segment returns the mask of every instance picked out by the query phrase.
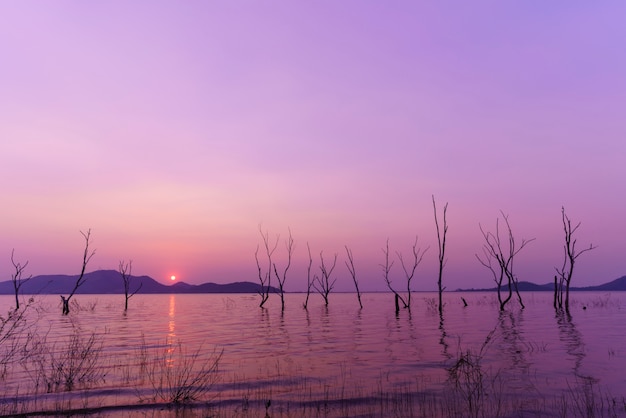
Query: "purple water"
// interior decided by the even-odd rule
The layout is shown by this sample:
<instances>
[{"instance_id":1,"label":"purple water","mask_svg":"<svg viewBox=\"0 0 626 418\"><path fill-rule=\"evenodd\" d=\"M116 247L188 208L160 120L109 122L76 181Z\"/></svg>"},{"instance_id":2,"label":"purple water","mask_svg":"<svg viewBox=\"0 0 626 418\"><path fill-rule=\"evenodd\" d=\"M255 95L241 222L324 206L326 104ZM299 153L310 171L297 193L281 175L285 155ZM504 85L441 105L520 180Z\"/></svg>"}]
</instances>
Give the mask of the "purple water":
<instances>
[{"instance_id":1,"label":"purple water","mask_svg":"<svg viewBox=\"0 0 626 418\"><path fill-rule=\"evenodd\" d=\"M59 296L37 296L27 318L31 332L46 336L46 344L60 351L69 335L78 330L83 335L95 334L102 346L97 365L105 376L102 380L87 382L69 390L37 388L34 373L23 361L9 364L5 377L0 382L0 397L15 408L30 410L84 406L131 405L147 402L154 385L140 376L155 353L180 345L188 354L200 349L203 356L224 350L219 363L220 378L212 390L211 400L235 405L248 399L271 397L276 402L299 402L341 397L359 399L395 388L416 388L420 391L438 393L449 389L449 370L467 350L481 357L481 367L487 377L497 376L506 386L507 393L526 399L553 399L582 385L590 385L615 397L626 396L626 293L572 293L571 316L556 313L552 307L552 293L523 293L526 309L522 310L513 302L505 312L499 312L494 293L446 293L443 321L436 308L436 293L414 293L412 311L403 309L396 316L392 294L380 293L363 295L363 310L359 308L354 294L331 294L329 306L325 307L320 295L311 295L308 311L301 307L306 295L292 294L286 295L286 310L281 314L279 297L273 294L265 309L258 308L259 298L255 295L136 295L130 300L129 311L123 314L123 295L75 295L78 304L69 316L62 317ZM7 312L12 305L12 296L0 296L0 312ZM465 298L470 306L464 307L460 297ZM141 346L149 353L141 357Z\"/></svg>"}]
</instances>

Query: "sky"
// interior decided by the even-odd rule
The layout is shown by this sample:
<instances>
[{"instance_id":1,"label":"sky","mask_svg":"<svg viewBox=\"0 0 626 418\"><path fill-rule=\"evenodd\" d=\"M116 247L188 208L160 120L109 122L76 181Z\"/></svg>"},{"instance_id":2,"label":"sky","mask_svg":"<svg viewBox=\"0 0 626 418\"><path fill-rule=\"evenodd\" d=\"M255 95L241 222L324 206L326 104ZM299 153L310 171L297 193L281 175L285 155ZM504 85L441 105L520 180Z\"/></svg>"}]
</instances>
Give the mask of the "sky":
<instances>
[{"instance_id":1,"label":"sky","mask_svg":"<svg viewBox=\"0 0 626 418\"><path fill-rule=\"evenodd\" d=\"M0 183L3 196L0 211L0 273L10 280L12 249L18 262L29 261L25 274L79 274L85 241L79 231L91 230L91 243L96 252L86 270L117 269L120 260L133 260L133 274L150 276L166 284L172 274L186 283L259 281L254 251L261 245L260 259L265 261L261 231L279 243L273 258L280 271L287 263L285 244L290 230L296 246L285 286L290 292L306 289L309 245L313 260L312 274L320 275L320 253L328 265L337 253L336 290L354 289L346 264L346 246L352 251L361 291L384 290L382 249L389 241L392 286L402 289L406 283L396 253L410 259L413 242L427 251L412 283L413 290L436 290L438 255L432 195L441 211L447 202L447 259L442 280L447 289L492 287L491 273L476 260L484 242L479 227L494 232L497 217L507 214L516 240L535 238L514 260L518 279L548 284L563 261L562 206L574 223L582 222L576 234L578 248L598 246L578 259L572 285L600 284L626 275L626 163L626 31L624 2L534 1L314 1L122 1L92 2L0 2Z\"/></svg>"}]
</instances>

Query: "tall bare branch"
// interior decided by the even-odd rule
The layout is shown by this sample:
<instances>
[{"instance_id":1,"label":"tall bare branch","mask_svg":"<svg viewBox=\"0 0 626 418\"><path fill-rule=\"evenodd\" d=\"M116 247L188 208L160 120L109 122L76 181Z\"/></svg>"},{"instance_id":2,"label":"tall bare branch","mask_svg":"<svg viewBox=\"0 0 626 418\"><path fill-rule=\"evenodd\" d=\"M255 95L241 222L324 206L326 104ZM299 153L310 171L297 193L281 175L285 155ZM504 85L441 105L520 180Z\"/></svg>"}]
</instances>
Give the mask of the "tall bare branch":
<instances>
[{"instance_id":1,"label":"tall bare branch","mask_svg":"<svg viewBox=\"0 0 626 418\"><path fill-rule=\"evenodd\" d=\"M23 264L15 261L14 256L14 248L11 254L11 260L14 270L11 276L12 283L14 288L15 302L16 305L15 310L19 310L20 306L19 299L19 292L21 288L25 283L29 281L32 276L30 276L27 278L23 278L23 273L29 262L27 261Z\"/></svg>"},{"instance_id":2,"label":"tall bare branch","mask_svg":"<svg viewBox=\"0 0 626 418\"><path fill-rule=\"evenodd\" d=\"M334 258L332 266L328 268L325 263L323 252L320 252L320 257L321 263L320 268L322 276L321 277L317 277L313 285L314 287L323 298L327 307L329 300L329 295L335 285L336 279L331 279L332 273L335 268L337 260L337 253L334 254Z\"/></svg>"},{"instance_id":3,"label":"tall bare branch","mask_svg":"<svg viewBox=\"0 0 626 418\"><path fill-rule=\"evenodd\" d=\"M389 259L389 239L387 239L386 244L384 248L382 248L385 260L384 264L379 264L383 272L383 277L388 288L394 294L396 303L396 313L399 309L398 301L402 302L404 308L407 308L409 306L406 301L393 287L391 283L390 274L394 261Z\"/></svg>"},{"instance_id":4,"label":"tall bare branch","mask_svg":"<svg viewBox=\"0 0 626 418\"><path fill-rule=\"evenodd\" d=\"M399 259L405 275L407 283L407 301L408 309L411 310L411 282L414 277L417 268L422 261L423 258L429 247L428 247L423 250L417 247L418 237L417 235L414 242L412 246L412 255L413 257L411 265L405 264L403 256L400 252L396 252Z\"/></svg>"},{"instance_id":5,"label":"tall bare branch","mask_svg":"<svg viewBox=\"0 0 626 418\"><path fill-rule=\"evenodd\" d=\"M442 280L443 270L446 263L445 253L446 249L446 241L448 228L447 221L447 213L448 203L445 204L443 208L443 223L440 229L436 204L434 194L432 196L435 224L437 232L439 255L438 254L439 265L438 276L439 314L443 314L443 299L442 295L445 288L442 284Z\"/></svg>"},{"instance_id":6,"label":"tall bare branch","mask_svg":"<svg viewBox=\"0 0 626 418\"><path fill-rule=\"evenodd\" d=\"M305 302L303 303L303 307L305 310L308 309L308 303L311 291L311 289L314 284L315 280L316 279L311 277L311 273L312 265L313 261L309 244L307 241L307 247L309 259L309 263L307 269L307 290Z\"/></svg>"},{"instance_id":7,"label":"tall bare branch","mask_svg":"<svg viewBox=\"0 0 626 418\"><path fill-rule=\"evenodd\" d=\"M497 287L498 300L500 304L500 310L504 310L505 305L511 300L514 289L521 307L525 308L518 286L518 281L517 277L514 273L514 260L521 250L535 239L523 239L519 245L517 244L507 215L500 211L501 215L507 228L507 240L505 245L500 236L500 218L496 218L496 230L495 234L484 230L481 224L478 225L485 242L482 249L483 256L475 255L478 261L484 266L490 270ZM504 287L506 290L506 296L503 296Z\"/></svg>"},{"instance_id":8,"label":"tall bare branch","mask_svg":"<svg viewBox=\"0 0 626 418\"><path fill-rule=\"evenodd\" d=\"M133 291L131 291L131 283L133 279L132 272L132 259L127 262L120 260L118 270L122 278L124 287L125 297L125 306L124 311L126 312L128 309L128 303L129 299L137 293L141 288L143 283L140 282L138 287Z\"/></svg>"},{"instance_id":9,"label":"tall bare branch","mask_svg":"<svg viewBox=\"0 0 626 418\"><path fill-rule=\"evenodd\" d=\"M258 293L261 297L261 302L259 306L262 308L269 298L271 287L272 268L273 266L272 257L278 245L279 239L278 234L273 245L270 245L269 232L263 232L261 225L259 225L259 231L265 248L268 261L268 266L267 271L264 272L260 264L258 256L259 248L258 244L255 253L255 258L258 270L258 276L260 283L260 289Z\"/></svg>"},{"instance_id":10,"label":"tall bare branch","mask_svg":"<svg viewBox=\"0 0 626 418\"><path fill-rule=\"evenodd\" d=\"M275 263L273 265L275 275L278 282L281 300L281 311L284 311L285 307L284 294L284 286L286 279L288 271L291 265L294 248L294 241L292 236L291 229L289 229L289 236L285 243L288 259L286 266L281 275L279 275L277 267Z\"/></svg>"},{"instance_id":11,"label":"tall bare branch","mask_svg":"<svg viewBox=\"0 0 626 418\"><path fill-rule=\"evenodd\" d=\"M579 256L598 247L592 244L581 250L576 249L577 240L573 237L580 226L582 222L578 222L574 227L563 206L562 208L562 220L565 237L564 250L564 260L561 268L556 268L559 279L558 289L555 288L555 306L561 309L563 306L563 291L565 291L565 309L569 314L569 292L574 269L575 263ZM557 286L557 281L555 276L555 287Z\"/></svg>"},{"instance_id":12,"label":"tall bare branch","mask_svg":"<svg viewBox=\"0 0 626 418\"><path fill-rule=\"evenodd\" d=\"M359 288L358 281L356 276L356 272L353 255L351 249L350 250L347 245L345 247L348 259L345 263L349 271L356 289L357 296L360 308L363 308L361 297L361 293Z\"/></svg>"},{"instance_id":13,"label":"tall bare branch","mask_svg":"<svg viewBox=\"0 0 626 418\"><path fill-rule=\"evenodd\" d=\"M91 228L87 232L79 231L83 236L85 240L85 245L80 275L78 277L76 281L72 290L67 298L61 295L62 303L62 311L63 315L69 314L69 303L71 299L74 295L77 290L85 283L87 279L85 275L86 268L88 263L95 254L95 250L90 250Z\"/></svg>"}]
</instances>

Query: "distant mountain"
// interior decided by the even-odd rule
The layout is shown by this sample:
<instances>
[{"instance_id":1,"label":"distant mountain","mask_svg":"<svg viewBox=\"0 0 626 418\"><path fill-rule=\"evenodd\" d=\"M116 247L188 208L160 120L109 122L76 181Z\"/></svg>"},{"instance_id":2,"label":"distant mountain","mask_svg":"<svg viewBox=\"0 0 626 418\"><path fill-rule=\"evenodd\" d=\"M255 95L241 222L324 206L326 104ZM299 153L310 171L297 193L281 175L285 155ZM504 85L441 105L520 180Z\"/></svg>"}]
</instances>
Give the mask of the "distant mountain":
<instances>
[{"instance_id":1,"label":"distant mountain","mask_svg":"<svg viewBox=\"0 0 626 418\"><path fill-rule=\"evenodd\" d=\"M545 284L541 285L530 282L524 281L520 282L518 282L518 289L521 291L547 291L554 290L554 284L552 283Z\"/></svg>"},{"instance_id":2,"label":"distant mountain","mask_svg":"<svg viewBox=\"0 0 626 418\"><path fill-rule=\"evenodd\" d=\"M584 287L570 287L570 291L626 291L626 275L610 282L600 285ZM518 289L521 291L554 291L554 283L550 283L539 285L534 283L522 281L518 283ZM459 291L497 291L496 286L491 288L481 289L459 289ZM503 286L502 290L508 290L508 286Z\"/></svg>"},{"instance_id":3,"label":"distant mountain","mask_svg":"<svg viewBox=\"0 0 626 418\"><path fill-rule=\"evenodd\" d=\"M580 288L576 290L595 291L622 291L626 290L626 276L623 276L608 283L600 285Z\"/></svg>"},{"instance_id":4,"label":"distant mountain","mask_svg":"<svg viewBox=\"0 0 626 418\"><path fill-rule=\"evenodd\" d=\"M200 293L257 293L261 288L259 284L250 282L238 282L226 284L207 283L196 285L179 282L172 285L164 285L147 276L132 276L130 292L134 292L141 284L138 294ZM69 294L77 281L78 275L71 276L67 275L42 275L33 277L21 286L20 294ZM85 274L86 281L75 293L80 294L124 294L123 282L120 273L114 270L99 270ZM14 290L11 280L0 282L0 294L13 294ZM275 288L271 287L272 294L279 291Z\"/></svg>"}]
</instances>

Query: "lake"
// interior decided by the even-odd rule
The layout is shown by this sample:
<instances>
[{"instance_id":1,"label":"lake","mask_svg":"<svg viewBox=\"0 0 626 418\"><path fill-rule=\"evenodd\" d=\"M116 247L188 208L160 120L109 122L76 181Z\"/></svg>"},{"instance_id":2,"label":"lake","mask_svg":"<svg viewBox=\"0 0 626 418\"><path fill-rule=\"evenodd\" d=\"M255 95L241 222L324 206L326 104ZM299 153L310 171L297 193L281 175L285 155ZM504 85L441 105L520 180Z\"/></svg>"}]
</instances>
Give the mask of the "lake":
<instances>
[{"instance_id":1,"label":"lake","mask_svg":"<svg viewBox=\"0 0 626 418\"><path fill-rule=\"evenodd\" d=\"M328 308L318 294L312 294L307 311L302 308L305 294L286 294L286 310L281 313L279 296L272 294L265 309L258 308L258 295L224 294L137 295L130 299L128 313L123 312L124 295L75 295L71 315L62 316L59 295L35 296L14 344L3 342L3 353L16 346L0 383L0 413L6 415L44 411L74 411L75 415L104 416L337 416L626 416L626 293L572 292L571 315L554 312L551 292L523 292L525 310L512 301L505 312L499 312L495 293L444 293L444 317L437 312L436 293L412 294L412 309L395 312L392 293L364 293L362 310L354 294L331 294ZM0 296L0 312L7 312L13 305L12 296Z\"/></svg>"}]
</instances>

